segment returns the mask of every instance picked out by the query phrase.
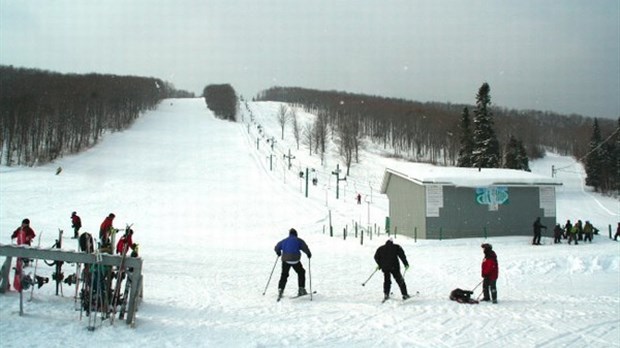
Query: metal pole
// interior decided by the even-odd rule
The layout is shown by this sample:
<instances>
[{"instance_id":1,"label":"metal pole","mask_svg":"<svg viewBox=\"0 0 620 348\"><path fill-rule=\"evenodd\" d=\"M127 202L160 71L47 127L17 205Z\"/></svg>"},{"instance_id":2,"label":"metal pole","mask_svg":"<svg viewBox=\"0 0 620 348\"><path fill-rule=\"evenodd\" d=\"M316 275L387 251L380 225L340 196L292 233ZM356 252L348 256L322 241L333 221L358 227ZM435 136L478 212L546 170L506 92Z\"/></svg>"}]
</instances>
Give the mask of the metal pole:
<instances>
[{"instance_id":1,"label":"metal pole","mask_svg":"<svg viewBox=\"0 0 620 348\"><path fill-rule=\"evenodd\" d=\"M376 268L374 271L365 282L362 283L362 286L365 286L366 284L374 275L379 269L380 268Z\"/></svg>"}]
</instances>

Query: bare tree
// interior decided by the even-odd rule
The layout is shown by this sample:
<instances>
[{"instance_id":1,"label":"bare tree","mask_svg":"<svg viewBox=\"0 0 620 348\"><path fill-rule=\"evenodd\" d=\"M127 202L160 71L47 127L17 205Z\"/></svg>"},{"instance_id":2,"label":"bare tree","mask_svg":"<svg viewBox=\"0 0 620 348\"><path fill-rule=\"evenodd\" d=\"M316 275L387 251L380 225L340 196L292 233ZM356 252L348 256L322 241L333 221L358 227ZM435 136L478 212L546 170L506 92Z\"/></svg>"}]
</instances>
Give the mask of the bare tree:
<instances>
[{"instance_id":1,"label":"bare tree","mask_svg":"<svg viewBox=\"0 0 620 348\"><path fill-rule=\"evenodd\" d=\"M328 134L329 130L328 121L328 117L327 112L321 110L318 114L313 127L314 131L315 147L315 152L320 153L321 163L323 163L325 155L327 143Z\"/></svg>"},{"instance_id":2,"label":"bare tree","mask_svg":"<svg viewBox=\"0 0 620 348\"><path fill-rule=\"evenodd\" d=\"M290 112L289 118L291 121L293 130L293 134L296 142L297 148L297 150L299 150L301 131L300 126L298 122L298 118L297 113L295 108L292 108Z\"/></svg>"},{"instance_id":3,"label":"bare tree","mask_svg":"<svg viewBox=\"0 0 620 348\"><path fill-rule=\"evenodd\" d=\"M283 141L284 137L284 133L285 127L288 121L288 110L287 106L283 104L284 105L281 105L277 116L278 124L280 125L281 129L281 138Z\"/></svg>"}]
</instances>

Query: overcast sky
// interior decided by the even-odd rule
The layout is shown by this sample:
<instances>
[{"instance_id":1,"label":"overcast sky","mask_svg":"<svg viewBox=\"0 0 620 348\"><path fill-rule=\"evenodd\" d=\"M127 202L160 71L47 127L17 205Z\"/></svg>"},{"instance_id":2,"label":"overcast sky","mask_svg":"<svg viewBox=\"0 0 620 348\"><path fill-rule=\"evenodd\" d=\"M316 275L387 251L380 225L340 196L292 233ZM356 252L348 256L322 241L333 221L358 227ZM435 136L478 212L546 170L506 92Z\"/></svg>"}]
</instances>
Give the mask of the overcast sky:
<instances>
[{"instance_id":1,"label":"overcast sky","mask_svg":"<svg viewBox=\"0 0 620 348\"><path fill-rule=\"evenodd\" d=\"M474 104L478 88L485 81L491 85L492 104L509 108L545 110L617 119L620 115L620 0L570 0L554 1L532 0L257 0L0 0L0 64L43 69L66 73L106 73L156 77L173 83L175 87L200 94L207 84L229 83L247 99L272 86L295 86L325 90L336 90L415 100Z\"/></svg>"}]
</instances>

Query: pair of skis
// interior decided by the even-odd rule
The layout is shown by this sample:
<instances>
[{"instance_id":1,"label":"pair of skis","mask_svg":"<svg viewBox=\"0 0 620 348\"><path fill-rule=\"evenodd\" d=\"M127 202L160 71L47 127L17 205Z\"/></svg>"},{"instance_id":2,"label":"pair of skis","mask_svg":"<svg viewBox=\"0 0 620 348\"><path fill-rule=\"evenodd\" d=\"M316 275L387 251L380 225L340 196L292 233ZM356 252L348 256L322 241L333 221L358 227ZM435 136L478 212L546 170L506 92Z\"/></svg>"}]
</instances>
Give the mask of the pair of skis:
<instances>
[{"instance_id":1,"label":"pair of skis","mask_svg":"<svg viewBox=\"0 0 620 348\"><path fill-rule=\"evenodd\" d=\"M416 297L420 295L419 291L416 291L415 294L411 295L410 294L408 298L401 300L404 302L414 297ZM384 303L391 299L391 297L387 297L383 299L381 303L383 304Z\"/></svg>"},{"instance_id":2,"label":"pair of skis","mask_svg":"<svg viewBox=\"0 0 620 348\"><path fill-rule=\"evenodd\" d=\"M290 297L290 299L295 299L313 294L313 295L317 293L317 291L312 291L311 293L309 292L305 294L301 295L298 295ZM284 296L280 295L278 295L277 300L278 303Z\"/></svg>"}]
</instances>

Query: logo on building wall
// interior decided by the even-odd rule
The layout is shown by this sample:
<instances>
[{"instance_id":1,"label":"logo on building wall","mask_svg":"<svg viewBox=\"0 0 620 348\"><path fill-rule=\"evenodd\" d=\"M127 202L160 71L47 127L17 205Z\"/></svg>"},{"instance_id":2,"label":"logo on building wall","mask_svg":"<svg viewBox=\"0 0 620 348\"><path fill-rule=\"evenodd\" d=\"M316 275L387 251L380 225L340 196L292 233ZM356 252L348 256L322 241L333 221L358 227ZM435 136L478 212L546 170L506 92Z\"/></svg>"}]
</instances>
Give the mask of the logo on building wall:
<instances>
[{"instance_id":1,"label":"logo on building wall","mask_svg":"<svg viewBox=\"0 0 620 348\"><path fill-rule=\"evenodd\" d=\"M497 210L500 205L504 204L508 204L509 198L508 187L502 186L492 186L488 187L476 188L476 203L483 205L488 205L490 210Z\"/></svg>"}]
</instances>

